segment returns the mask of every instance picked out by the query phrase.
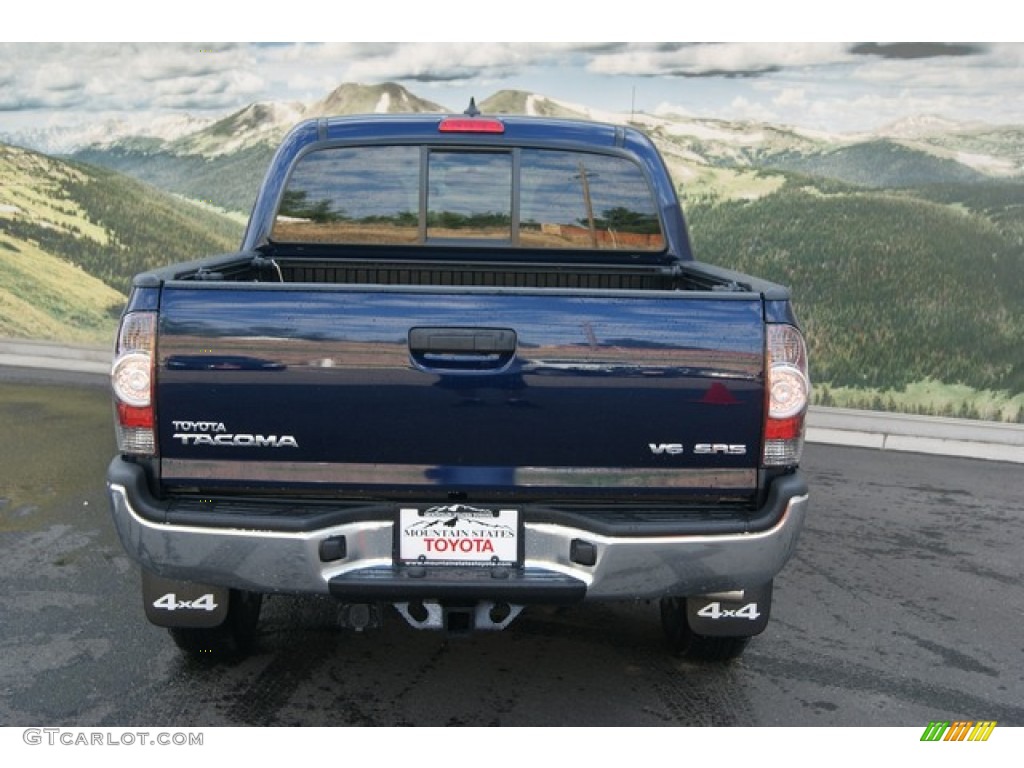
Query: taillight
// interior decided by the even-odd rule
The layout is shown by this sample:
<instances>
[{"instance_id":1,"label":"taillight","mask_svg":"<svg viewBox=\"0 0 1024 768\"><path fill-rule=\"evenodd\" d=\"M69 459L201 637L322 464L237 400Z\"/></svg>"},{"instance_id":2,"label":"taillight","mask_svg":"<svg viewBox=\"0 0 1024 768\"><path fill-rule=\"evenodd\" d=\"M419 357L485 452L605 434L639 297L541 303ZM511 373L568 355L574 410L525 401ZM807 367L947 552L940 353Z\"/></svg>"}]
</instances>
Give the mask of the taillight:
<instances>
[{"instance_id":1,"label":"taillight","mask_svg":"<svg viewBox=\"0 0 1024 768\"><path fill-rule=\"evenodd\" d=\"M767 403L763 460L764 466L788 466L798 464L802 453L805 418L810 399L810 385L805 342L799 330L793 326L781 324L768 324L767 329L766 347L767 355Z\"/></svg>"},{"instance_id":2,"label":"taillight","mask_svg":"<svg viewBox=\"0 0 1024 768\"><path fill-rule=\"evenodd\" d=\"M154 455L156 450L154 408L153 402L156 312L134 312L124 316L119 330L111 376L111 381L115 404L115 428L119 451L124 454L141 455Z\"/></svg>"}]
</instances>

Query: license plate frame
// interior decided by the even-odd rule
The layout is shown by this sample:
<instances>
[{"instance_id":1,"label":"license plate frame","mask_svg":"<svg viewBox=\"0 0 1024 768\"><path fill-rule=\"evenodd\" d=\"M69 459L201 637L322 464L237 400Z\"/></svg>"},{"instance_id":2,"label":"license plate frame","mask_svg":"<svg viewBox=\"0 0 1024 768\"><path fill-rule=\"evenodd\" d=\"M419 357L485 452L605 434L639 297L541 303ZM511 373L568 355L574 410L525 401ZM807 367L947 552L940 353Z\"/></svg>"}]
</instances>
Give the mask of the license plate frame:
<instances>
[{"instance_id":1,"label":"license plate frame","mask_svg":"<svg viewBox=\"0 0 1024 768\"><path fill-rule=\"evenodd\" d=\"M461 504L404 504L398 507L396 514L394 557L397 565L435 565L473 567L519 566L522 562L522 516L520 508L501 505L486 506Z\"/></svg>"}]
</instances>

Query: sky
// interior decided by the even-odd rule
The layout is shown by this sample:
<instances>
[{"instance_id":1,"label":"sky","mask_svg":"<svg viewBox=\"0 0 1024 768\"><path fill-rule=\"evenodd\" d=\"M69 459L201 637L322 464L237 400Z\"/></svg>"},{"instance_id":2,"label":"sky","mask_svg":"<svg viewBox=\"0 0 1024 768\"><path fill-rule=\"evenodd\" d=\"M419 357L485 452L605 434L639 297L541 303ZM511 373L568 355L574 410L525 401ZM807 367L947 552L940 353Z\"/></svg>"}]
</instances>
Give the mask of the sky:
<instances>
[{"instance_id":1,"label":"sky","mask_svg":"<svg viewBox=\"0 0 1024 768\"><path fill-rule=\"evenodd\" d=\"M694 117L769 122L837 133L865 132L907 117L925 115L998 124L1024 124L1024 43L793 42L789 43L502 42L168 43L98 43L87 40L69 43L0 42L0 135L47 127L100 122L110 117L149 122L161 116L186 113L201 117L220 117L256 101L317 101L343 82L399 82L417 95L461 112L472 95L480 100L503 88L523 90L609 112L675 113ZM545 24L491 23L477 32L539 33L566 29L595 36L635 32L627 22L585 25L547 14ZM332 12L338 23L279 24L275 34L337 31L356 33L411 32L410 25L356 24L341 16L336 3ZM102 30L140 39L146 31L245 33L245 27L211 17L206 24L129 24ZM928 32L911 23L906 29L851 21L845 32ZM702 27L682 24L687 11L679 11L679 27L722 37L733 28L719 19ZM751 31L800 33L798 26L773 21L760 28L750 19ZM88 38L87 30L62 17L65 26L47 31ZM982 32L954 18L948 31ZM648 0L633 0L624 7L643 11ZM22 31L29 38L42 31L27 23ZM521 15L534 3L522 0L514 6ZM467 4L479 18L486 4ZM676 26L644 22L644 30ZM434 33L452 32L433 19ZM503 4L488 12L498 15L513 6ZM667 2L655 7L668 10L678 6ZM987 0L972 6L981 14ZM429 22L417 30L428 37ZM731 7L742 16L743 3ZM259 40L261 29L247 30Z\"/></svg>"}]
</instances>

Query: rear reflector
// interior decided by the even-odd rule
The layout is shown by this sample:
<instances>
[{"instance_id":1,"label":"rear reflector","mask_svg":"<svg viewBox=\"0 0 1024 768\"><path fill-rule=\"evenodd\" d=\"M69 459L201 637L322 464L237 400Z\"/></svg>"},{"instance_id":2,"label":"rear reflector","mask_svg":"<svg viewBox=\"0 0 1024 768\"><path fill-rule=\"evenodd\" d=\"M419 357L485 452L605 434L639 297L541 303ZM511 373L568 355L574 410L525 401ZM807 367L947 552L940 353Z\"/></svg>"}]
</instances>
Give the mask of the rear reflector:
<instances>
[{"instance_id":1,"label":"rear reflector","mask_svg":"<svg viewBox=\"0 0 1024 768\"><path fill-rule=\"evenodd\" d=\"M482 119L458 117L450 117L442 120L439 126L439 132L464 133L481 133L500 134L504 133L505 127L501 120L486 118Z\"/></svg>"}]
</instances>

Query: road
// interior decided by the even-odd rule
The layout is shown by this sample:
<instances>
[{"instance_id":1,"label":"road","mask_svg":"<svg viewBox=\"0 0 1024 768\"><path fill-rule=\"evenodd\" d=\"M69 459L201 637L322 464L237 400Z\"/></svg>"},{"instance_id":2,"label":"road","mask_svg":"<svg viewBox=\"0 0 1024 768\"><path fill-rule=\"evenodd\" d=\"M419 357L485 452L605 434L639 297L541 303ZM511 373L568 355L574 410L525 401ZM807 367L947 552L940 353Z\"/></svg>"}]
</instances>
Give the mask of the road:
<instances>
[{"instance_id":1,"label":"road","mask_svg":"<svg viewBox=\"0 0 1024 768\"><path fill-rule=\"evenodd\" d=\"M795 559L777 579L772 621L738 662L721 667L674 660L662 646L656 606L645 603L528 611L505 632L453 638L410 630L397 616L381 630L358 634L337 630L330 600L276 597L266 600L257 651L247 659L214 666L183 659L164 632L145 623L135 565L124 555L110 522L104 486L104 469L114 451L108 394L70 375L62 382L0 375L0 689L0 726L420 725L791 726L925 726L930 720L997 720L1002 725L1024 725L1024 590L1021 585L1024 544L1024 475L1019 465L821 445L807 446L805 465L812 488L812 508Z\"/></svg>"}]
</instances>

